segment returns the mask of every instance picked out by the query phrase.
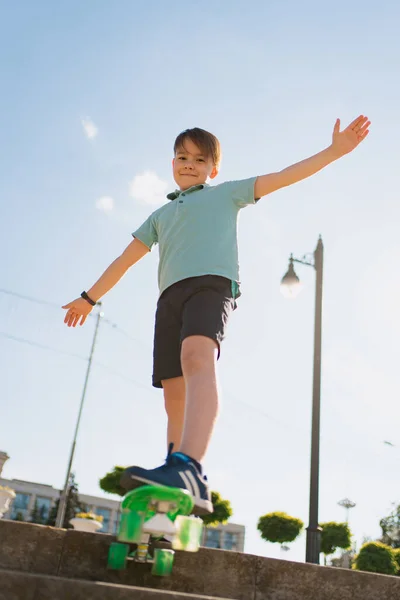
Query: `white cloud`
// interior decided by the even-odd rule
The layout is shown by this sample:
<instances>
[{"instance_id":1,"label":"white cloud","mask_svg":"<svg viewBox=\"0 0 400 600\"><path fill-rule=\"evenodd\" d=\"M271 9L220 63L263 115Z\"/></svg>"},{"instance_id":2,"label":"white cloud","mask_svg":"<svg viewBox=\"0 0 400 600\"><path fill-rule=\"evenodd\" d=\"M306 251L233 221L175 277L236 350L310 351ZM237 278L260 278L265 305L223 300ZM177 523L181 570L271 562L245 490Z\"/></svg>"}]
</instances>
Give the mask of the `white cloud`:
<instances>
[{"instance_id":1,"label":"white cloud","mask_svg":"<svg viewBox=\"0 0 400 600\"><path fill-rule=\"evenodd\" d=\"M101 196L103 197L98 198L96 202L96 208L101 211L107 213L111 212L113 210L114 206L114 201L112 197L106 196Z\"/></svg>"},{"instance_id":2,"label":"white cloud","mask_svg":"<svg viewBox=\"0 0 400 600\"><path fill-rule=\"evenodd\" d=\"M146 171L140 175L136 175L129 185L130 189L130 195L134 198L146 204L155 205L165 203L168 183L159 178L157 174L151 171Z\"/></svg>"},{"instance_id":3,"label":"white cloud","mask_svg":"<svg viewBox=\"0 0 400 600\"><path fill-rule=\"evenodd\" d=\"M88 117L84 118L82 118L81 121L85 134L86 135L88 139L93 139L97 136L98 132L98 128L97 127L92 120Z\"/></svg>"}]
</instances>

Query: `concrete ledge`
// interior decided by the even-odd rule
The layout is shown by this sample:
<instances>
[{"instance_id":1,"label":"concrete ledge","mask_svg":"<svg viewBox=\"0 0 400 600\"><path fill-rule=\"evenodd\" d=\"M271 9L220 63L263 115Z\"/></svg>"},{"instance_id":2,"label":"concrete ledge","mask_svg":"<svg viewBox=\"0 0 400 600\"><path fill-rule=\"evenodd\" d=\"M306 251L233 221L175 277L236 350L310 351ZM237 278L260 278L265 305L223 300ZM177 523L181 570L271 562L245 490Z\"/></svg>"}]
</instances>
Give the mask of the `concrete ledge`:
<instances>
[{"instance_id":1,"label":"concrete ledge","mask_svg":"<svg viewBox=\"0 0 400 600\"><path fill-rule=\"evenodd\" d=\"M176 552L173 574L165 579L151 576L149 565L130 563L125 571L111 571L106 568L109 544L116 539L111 535L83 533L72 530L60 530L31 524L0 520L0 568L50 575L57 575L64 578L111 583L238 600L375 600L379 598L386 600L400 600L400 578L266 558L220 550L202 549L196 554Z\"/></svg>"},{"instance_id":2,"label":"concrete ledge","mask_svg":"<svg viewBox=\"0 0 400 600\"><path fill-rule=\"evenodd\" d=\"M253 600L400 600L400 577L382 575L336 568L257 557L258 563L256 591Z\"/></svg>"},{"instance_id":3,"label":"concrete ledge","mask_svg":"<svg viewBox=\"0 0 400 600\"><path fill-rule=\"evenodd\" d=\"M0 519L0 568L19 570L34 573L45 573L49 575L57 575L64 542L67 531L63 529L59 529L20 522L9 521Z\"/></svg>"},{"instance_id":4,"label":"concrete ledge","mask_svg":"<svg viewBox=\"0 0 400 600\"><path fill-rule=\"evenodd\" d=\"M80 580L74 580L44 575L36 575L0 569L0 600L72 600L86 600L90 599L97 600L216 600L210 597L180 593L176 592L162 591L97 582L91 582Z\"/></svg>"}]
</instances>

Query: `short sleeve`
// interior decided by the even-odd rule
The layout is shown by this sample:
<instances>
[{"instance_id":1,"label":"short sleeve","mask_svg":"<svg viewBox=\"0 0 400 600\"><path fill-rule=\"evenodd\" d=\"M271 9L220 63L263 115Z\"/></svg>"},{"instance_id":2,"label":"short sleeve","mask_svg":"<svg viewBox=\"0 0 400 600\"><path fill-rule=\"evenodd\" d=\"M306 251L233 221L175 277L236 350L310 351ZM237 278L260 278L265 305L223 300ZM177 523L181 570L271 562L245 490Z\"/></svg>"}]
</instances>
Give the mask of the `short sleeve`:
<instances>
[{"instance_id":1,"label":"short sleeve","mask_svg":"<svg viewBox=\"0 0 400 600\"><path fill-rule=\"evenodd\" d=\"M229 182L231 187L230 193L233 201L238 208L243 208L249 205L253 205L259 200L254 198L254 194L255 184L257 177L252 177L247 179L234 181Z\"/></svg>"},{"instance_id":2,"label":"short sleeve","mask_svg":"<svg viewBox=\"0 0 400 600\"><path fill-rule=\"evenodd\" d=\"M132 236L140 240L144 244L151 250L153 245L158 242L158 237L156 225L156 219L154 213L148 217L148 218L137 230L132 233Z\"/></svg>"}]
</instances>

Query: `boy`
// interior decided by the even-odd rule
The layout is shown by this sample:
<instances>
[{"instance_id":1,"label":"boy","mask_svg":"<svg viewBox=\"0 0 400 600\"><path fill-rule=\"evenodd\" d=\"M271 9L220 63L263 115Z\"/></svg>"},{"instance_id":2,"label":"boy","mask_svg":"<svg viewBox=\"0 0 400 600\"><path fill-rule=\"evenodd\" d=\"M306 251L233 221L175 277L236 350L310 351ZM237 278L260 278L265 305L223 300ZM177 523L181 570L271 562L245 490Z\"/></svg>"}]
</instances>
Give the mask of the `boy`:
<instances>
[{"instance_id":1,"label":"boy","mask_svg":"<svg viewBox=\"0 0 400 600\"><path fill-rule=\"evenodd\" d=\"M331 145L321 152L279 172L239 181L231 181L215 186L208 186L207 181L217 176L220 162L220 144L215 136L199 128L184 131L177 138L174 146L173 175L178 189L166 197L171 201L157 210L132 234L134 239L91 288L77 299L62 307L67 310L64 322L70 327L83 324L96 302L116 284L129 268L149 252L155 243L159 244L160 258L158 276L160 294L157 306L154 341L153 386L163 389L168 422L168 454L165 465L151 470L131 466L122 475L121 484L127 491L146 484L157 484L188 489L195 499L195 514L205 514L213 511L207 479L203 474L201 465L211 437L218 410L216 366L229 315L236 307L236 299L240 296L237 248L237 217L240 209L281 188L305 179L356 148L368 136L370 121L362 114L340 133L340 119L335 123Z\"/></svg>"}]
</instances>

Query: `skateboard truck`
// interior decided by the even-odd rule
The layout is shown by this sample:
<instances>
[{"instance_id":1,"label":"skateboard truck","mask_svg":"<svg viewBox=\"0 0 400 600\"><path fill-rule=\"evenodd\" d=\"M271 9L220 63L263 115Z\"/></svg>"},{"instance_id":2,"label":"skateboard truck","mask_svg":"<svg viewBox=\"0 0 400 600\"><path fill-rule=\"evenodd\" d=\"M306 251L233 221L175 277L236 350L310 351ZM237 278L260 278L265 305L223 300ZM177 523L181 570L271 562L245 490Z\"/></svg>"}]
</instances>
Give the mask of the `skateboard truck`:
<instances>
[{"instance_id":1,"label":"skateboard truck","mask_svg":"<svg viewBox=\"0 0 400 600\"><path fill-rule=\"evenodd\" d=\"M145 523L143 526L143 532L148 533L154 536L159 536L168 535L173 536L176 532L176 528L174 524L168 517L166 514L156 514L147 521Z\"/></svg>"},{"instance_id":2,"label":"skateboard truck","mask_svg":"<svg viewBox=\"0 0 400 600\"><path fill-rule=\"evenodd\" d=\"M143 486L128 493L122 503L122 513L120 527L117 537L118 541L111 544L109 552L108 568L119 570L124 569L128 560L144 563L153 563L152 574L162 576L169 575L172 570L174 555L174 550L180 550L197 553L200 543L203 523L200 519L190 516L194 503L193 499L187 490L162 486ZM148 549L151 537L156 539L167 535L172 537L172 549L155 548L153 559L150 555ZM137 544L137 549L130 553L130 544Z\"/></svg>"}]
</instances>

